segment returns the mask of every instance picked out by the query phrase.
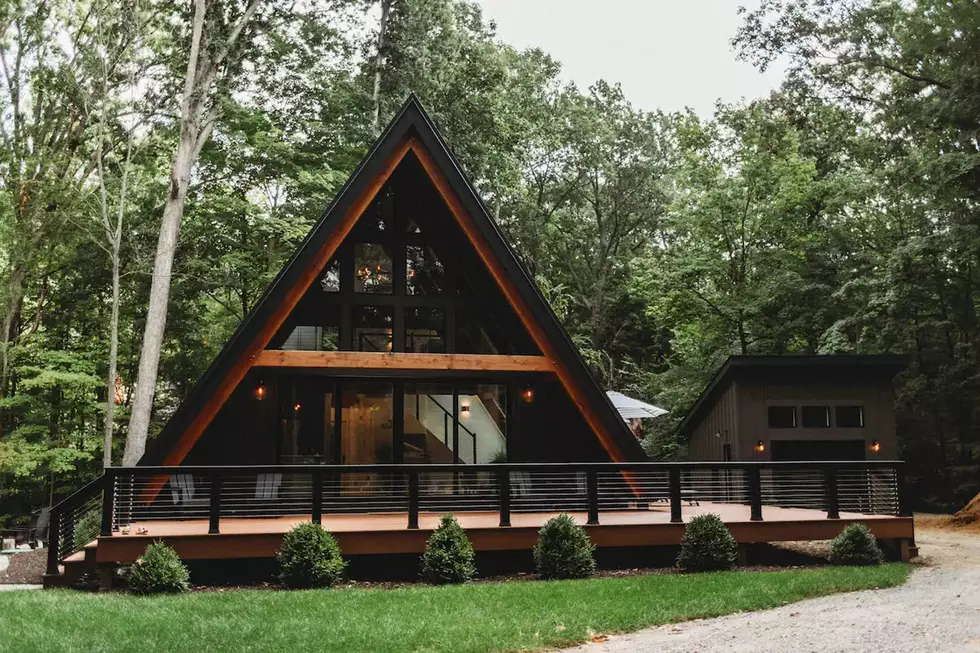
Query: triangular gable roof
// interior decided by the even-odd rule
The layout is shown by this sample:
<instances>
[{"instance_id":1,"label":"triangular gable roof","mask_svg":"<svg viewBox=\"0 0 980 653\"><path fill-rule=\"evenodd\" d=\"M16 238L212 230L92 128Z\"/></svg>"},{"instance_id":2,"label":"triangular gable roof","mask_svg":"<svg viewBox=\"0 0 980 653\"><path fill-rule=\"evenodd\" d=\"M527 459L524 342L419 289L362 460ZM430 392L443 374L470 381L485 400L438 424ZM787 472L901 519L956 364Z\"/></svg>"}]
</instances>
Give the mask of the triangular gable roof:
<instances>
[{"instance_id":1,"label":"triangular gable roof","mask_svg":"<svg viewBox=\"0 0 980 653\"><path fill-rule=\"evenodd\" d=\"M254 358L260 353L404 157L411 151L418 159L505 296L525 322L525 327L544 355L553 361L559 379L614 461L645 459L642 449L589 372L586 365L542 294L517 258L416 96L412 93L291 258L271 284L187 398L175 412L148 453L139 461L141 465L175 465L180 463L248 371Z\"/></svg>"}]
</instances>

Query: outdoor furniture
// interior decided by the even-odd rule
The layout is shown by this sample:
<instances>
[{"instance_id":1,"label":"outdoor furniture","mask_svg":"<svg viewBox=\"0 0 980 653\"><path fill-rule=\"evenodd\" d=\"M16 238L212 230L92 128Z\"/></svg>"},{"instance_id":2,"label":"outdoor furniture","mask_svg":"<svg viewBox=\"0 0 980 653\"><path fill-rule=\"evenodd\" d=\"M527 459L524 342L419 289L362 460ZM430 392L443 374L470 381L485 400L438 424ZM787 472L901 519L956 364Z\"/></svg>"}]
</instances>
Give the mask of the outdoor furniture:
<instances>
[{"instance_id":1,"label":"outdoor furniture","mask_svg":"<svg viewBox=\"0 0 980 653\"><path fill-rule=\"evenodd\" d=\"M175 506L190 507L204 507L209 505L209 501L208 497L196 497L193 476L189 474L177 474L172 476L169 482L172 501Z\"/></svg>"},{"instance_id":2,"label":"outdoor furniture","mask_svg":"<svg viewBox=\"0 0 980 653\"><path fill-rule=\"evenodd\" d=\"M47 542L50 519L50 508L43 508L33 513L27 525L7 528L0 530L0 540L6 540L13 539L15 547L27 543L32 549L36 549L40 542Z\"/></svg>"},{"instance_id":3,"label":"outdoor furniture","mask_svg":"<svg viewBox=\"0 0 980 653\"><path fill-rule=\"evenodd\" d=\"M282 473L264 473L257 476L255 495L255 499L262 500L273 500L278 499L279 489L282 482Z\"/></svg>"}]
</instances>

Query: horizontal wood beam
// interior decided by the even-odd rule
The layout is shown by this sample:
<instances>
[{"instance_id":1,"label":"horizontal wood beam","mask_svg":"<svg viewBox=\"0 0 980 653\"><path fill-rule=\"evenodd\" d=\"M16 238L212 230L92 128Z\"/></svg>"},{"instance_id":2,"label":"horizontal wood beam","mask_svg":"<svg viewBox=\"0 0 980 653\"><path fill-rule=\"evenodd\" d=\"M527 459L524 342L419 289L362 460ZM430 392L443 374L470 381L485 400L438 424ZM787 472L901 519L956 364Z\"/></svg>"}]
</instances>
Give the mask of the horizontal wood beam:
<instances>
[{"instance_id":1,"label":"horizontal wood beam","mask_svg":"<svg viewBox=\"0 0 980 653\"><path fill-rule=\"evenodd\" d=\"M252 362L253 367L317 368L416 370L489 371L524 372L555 372L554 364L545 356L511 355L455 354L411 353L297 351L265 350L258 354Z\"/></svg>"}]
</instances>

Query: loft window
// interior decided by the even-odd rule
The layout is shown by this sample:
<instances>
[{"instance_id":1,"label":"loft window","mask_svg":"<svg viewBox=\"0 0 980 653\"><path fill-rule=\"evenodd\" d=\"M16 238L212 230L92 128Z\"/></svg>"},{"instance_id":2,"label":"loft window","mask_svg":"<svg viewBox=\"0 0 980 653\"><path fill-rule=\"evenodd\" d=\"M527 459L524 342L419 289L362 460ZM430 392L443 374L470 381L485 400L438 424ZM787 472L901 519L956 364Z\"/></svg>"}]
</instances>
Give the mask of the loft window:
<instances>
[{"instance_id":1,"label":"loft window","mask_svg":"<svg viewBox=\"0 0 980 653\"><path fill-rule=\"evenodd\" d=\"M802 427L806 428L825 428L830 427L830 410L829 406L803 406L801 409Z\"/></svg>"},{"instance_id":2,"label":"loft window","mask_svg":"<svg viewBox=\"0 0 980 653\"><path fill-rule=\"evenodd\" d=\"M357 243L355 247L355 280L354 289L356 293L377 294L391 294L393 289L392 284L392 260L384 245L373 243Z\"/></svg>"},{"instance_id":3,"label":"loft window","mask_svg":"<svg viewBox=\"0 0 980 653\"><path fill-rule=\"evenodd\" d=\"M437 295L443 293L445 289L445 272L442 264L430 247L409 245L406 250L406 295Z\"/></svg>"},{"instance_id":4,"label":"loft window","mask_svg":"<svg viewBox=\"0 0 980 653\"><path fill-rule=\"evenodd\" d=\"M428 308L407 308L405 312L405 351L417 353L445 353L445 346L443 336L445 329L445 318L443 310Z\"/></svg>"},{"instance_id":5,"label":"loft window","mask_svg":"<svg viewBox=\"0 0 980 653\"><path fill-rule=\"evenodd\" d=\"M384 306L358 306L352 311L353 333L353 350L365 352L391 352L392 345L393 308Z\"/></svg>"},{"instance_id":6,"label":"loft window","mask_svg":"<svg viewBox=\"0 0 980 653\"><path fill-rule=\"evenodd\" d=\"M860 428L865 426L864 414L864 410L863 406L836 406L836 426L839 428Z\"/></svg>"},{"instance_id":7,"label":"loft window","mask_svg":"<svg viewBox=\"0 0 980 653\"><path fill-rule=\"evenodd\" d=\"M769 428L793 428L797 427L796 410L795 406L768 406L768 424Z\"/></svg>"},{"instance_id":8,"label":"loft window","mask_svg":"<svg viewBox=\"0 0 980 653\"><path fill-rule=\"evenodd\" d=\"M338 351L339 329L335 326L296 326L279 349L295 351Z\"/></svg>"},{"instance_id":9,"label":"loft window","mask_svg":"<svg viewBox=\"0 0 980 653\"><path fill-rule=\"evenodd\" d=\"M340 264L338 260L334 259L328 263L320 280L320 287L323 292L330 293L335 293L340 292Z\"/></svg>"}]
</instances>

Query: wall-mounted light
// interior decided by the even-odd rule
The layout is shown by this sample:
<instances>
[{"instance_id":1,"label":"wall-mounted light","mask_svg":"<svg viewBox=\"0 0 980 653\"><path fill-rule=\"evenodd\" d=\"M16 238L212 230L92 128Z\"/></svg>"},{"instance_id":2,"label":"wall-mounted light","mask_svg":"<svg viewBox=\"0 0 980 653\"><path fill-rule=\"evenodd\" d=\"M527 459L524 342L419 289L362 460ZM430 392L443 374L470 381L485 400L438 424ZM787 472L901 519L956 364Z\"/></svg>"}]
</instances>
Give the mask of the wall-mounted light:
<instances>
[{"instance_id":1,"label":"wall-mounted light","mask_svg":"<svg viewBox=\"0 0 980 653\"><path fill-rule=\"evenodd\" d=\"M761 440L757 441L757 442L755 446L755 450L760 453L766 452L765 451L765 445L764 441Z\"/></svg>"},{"instance_id":2,"label":"wall-mounted light","mask_svg":"<svg viewBox=\"0 0 980 653\"><path fill-rule=\"evenodd\" d=\"M870 447L873 452L877 453L881 450L881 446L880 441L876 440L872 442Z\"/></svg>"},{"instance_id":3,"label":"wall-mounted light","mask_svg":"<svg viewBox=\"0 0 980 653\"><path fill-rule=\"evenodd\" d=\"M254 388L253 394L254 398L260 401L264 399L266 395L266 388L261 380L255 389Z\"/></svg>"},{"instance_id":4,"label":"wall-mounted light","mask_svg":"<svg viewBox=\"0 0 980 653\"><path fill-rule=\"evenodd\" d=\"M530 386L528 386L522 391L521 396L525 403L532 403L535 397L533 388Z\"/></svg>"},{"instance_id":5,"label":"wall-mounted light","mask_svg":"<svg viewBox=\"0 0 980 653\"><path fill-rule=\"evenodd\" d=\"M471 411L471 405L467 402L465 403L461 403L460 408L461 418L465 419L470 417Z\"/></svg>"},{"instance_id":6,"label":"wall-mounted light","mask_svg":"<svg viewBox=\"0 0 980 653\"><path fill-rule=\"evenodd\" d=\"M293 408L295 412L296 412L300 411L301 407L301 404L297 402L294 406Z\"/></svg>"}]
</instances>

